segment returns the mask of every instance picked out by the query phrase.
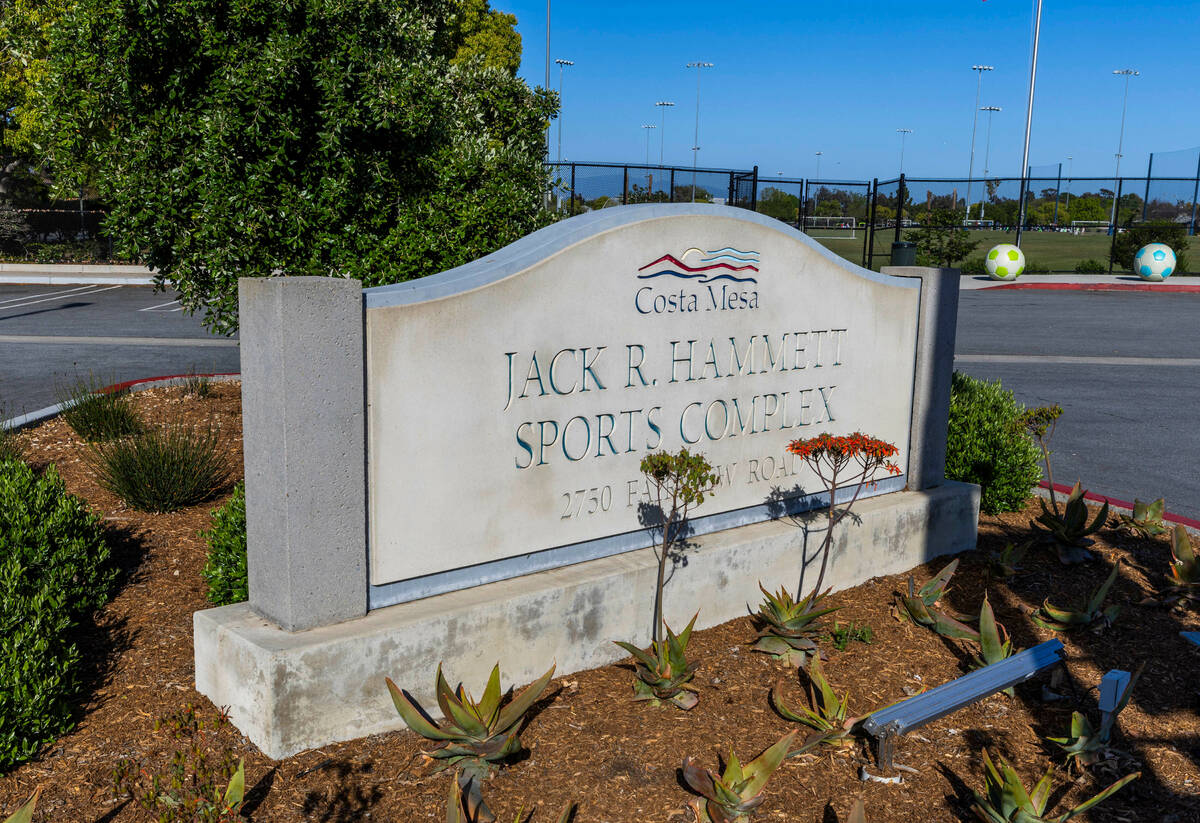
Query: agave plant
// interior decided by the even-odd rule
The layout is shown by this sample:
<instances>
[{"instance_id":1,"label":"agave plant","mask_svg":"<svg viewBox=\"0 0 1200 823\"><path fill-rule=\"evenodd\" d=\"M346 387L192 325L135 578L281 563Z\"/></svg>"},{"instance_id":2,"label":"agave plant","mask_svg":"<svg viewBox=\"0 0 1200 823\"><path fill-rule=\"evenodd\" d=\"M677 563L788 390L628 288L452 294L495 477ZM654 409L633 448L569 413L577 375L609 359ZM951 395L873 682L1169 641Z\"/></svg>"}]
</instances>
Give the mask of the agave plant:
<instances>
[{"instance_id":1,"label":"agave plant","mask_svg":"<svg viewBox=\"0 0 1200 823\"><path fill-rule=\"evenodd\" d=\"M906 616L915 623L931 629L945 637L978 641L980 634L955 617L934 608L948 590L948 582L956 570L959 562L956 558L917 590L911 574L908 581L908 596L900 595L903 608L902 616Z\"/></svg>"},{"instance_id":2,"label":"agave plant","mask_svg":"<svg viewBox=\"0 0 1200 823\"><path fill-rule=\"evenodd\" d=\"M481 700L477 702L460 686L452 690L438 665L435 689L438 703L445 719L442 726L435 724L418 704L388 677L386 681L395 707L408 727L426 739L439 742L437 746L425 754L437 763L437 771L457 765L467 780L473 777L481 780L491 775L494 765L520 750L521 746L518 734L526 713L548 685L555 670L554 666L501 709L500 669L497 663L492 671Z\"/></svg>"},{"instance_id":3,"label":"agave plant","mask_svg":"<svg viewBox=\"0 0 1200 823\"><path fill-rule=\"evenodd\" d=\"M833 746L840 746L849 742L849 737L854 727L869 715L849 716L848 693L839 696L823 674L819 656L813 656L807 670L809 681L809 695L812 708L801 707L799 712L793 711L771 690L771 702L782 717L814 729L816 733L807 739L802 749L790 752L791 757L822 743Z\"/></svg>"},{"instance_id":4,"label":"agave plant","mask_svg":"<svg viewBox=\"0 0 1200 823\"><path fill-rule=\"evenodd\" d=\"M1003 579L1011 577L1016 574L1022 561L1031 545L1029 541L1018 544L1009 543L999 552L993 552L989 559L988 573L993 577Z\"/></svg>"},{"instance_id":5,"label":"agave plant","mask_svg":"<svg viewBox=\"0 0 1200 823\"><path fill-rule=\"evenodd\" d=\"M1118 560L1109 576L1094 592L1084 607L1080 610L1063 609L1053 606L1048 599L1044 600L1043 605L1031 615L1031 619L1038 625L1044 628L1060 632L1091 625L1097 630L1102 630L1114 622L1120 611L1120 605L1112 605L1103 609L1101 607L1118 575L1122 561Z\"/></svg>"},{"instance_id":6,"label":"agave plant","mask_svg":"<svg viewBox=\"0 0 1200 823\"><path fill-rule=\"evenodd\" d=\"M1118 527L1135 536L1147 538L1165 534L1168 530L1163 520L1165 505L1165 498L1159 498L1151 503L1147 503L1135 498L1132 514L1128 515L1120 513L1116 514Z\"/></svg>"},{"instance_id":7,"label":"agave plant","mask_svg":"<svg viewBox=\"0 0 1200 823\"><path fill-rule=\"evenodd\" d=\"M1094 727L1084 713L1073 711L1069 735L1061 738L1050 737L1046 739L1062 748L1066 755L1068 766L1073 764L1080 767L1087 767L1106 759L1110 737L1118 715L1128 703L1133 689L1145 666L1144 661L1130 678L1118 699L1112 711L1104 716L1099 727Z\"/></svg>"},{"instance_id":8,"label":"agave plant","mask_svg":"<svg viewBox=\"0 0 1200 823\"><path fill-rule=\"evenodd\" d=\"M631 654L635 659L636 679L634 683L635 699L650 701L652 705L659 705L665 700L684 710L692 709L699 701L695 688L689 685L698 663L686 660L686 649L698 613L691 620L684 631L677 635L665 624L666 638L651 645L651 651L645 651L630 643L614 641L619 646Z\"/></svg>"},{"instance_id":9,"label":"agave plant","mask_svg":"<svg viewBox=\"0 0 1200 823\"><path fill-rule=\"evenodd\" d=\"M38 787L28 801L14 813L5 819L3 823L31 823L35 807L41 792L41 787Z\"/></svg>"},{"instance_id":10,"label":"agave plant","mask_svg":"<svg viewBox=\"0 0 1200 823\"><path fill-rule=\"evenodd\" d=\"M792 730L752 761L743 766L732 751L720 776L695 764L689 756L683 760L682 774L688 786L702 796L692 803L699 823L731 823L745 820L763 801L761 791L770 777L781 765L797 732Z\"/></svg>"},{"instance_id":11,"label":"agave plant","mask_svg":"<svg viewBox=\"0 0 1200 823\"><path fill-rule=\"evenodd\" d=\"M1107 499L1089 525L1087 520L1088 514L1084 498L1086 493L1077 480L1060 513L1056 504L1052 512L1043 499L1039 498L1042 512L1030 526L1049 536L1058 546L1060 560L1065 563L1075 563L1091 559L1091 554L1081 547L1091 544L1090 535L1100 530L1108 520L1109 508Z\"/></svg>"},{"instance_id":12,"label":"agave plant","mask_svg":"<svg viewBox=\"0 0 1200 823\"><path fill-rule=\"evenodd\" d=\"M1194 592L1200 590L1200 560L1187 532L1183 525L1176 525L1171 537L1171 547L1172 557L1170 574L1173 585L1176 589Z\"/></svg>"},{"instance_id":13,"label":"agave plant","mask_svg":"<svg viewBox=\"0 0 1200 823\"><path fill-rule=\"evenodd\" d=\"M1026 790L1019 775L1002 757L997 756L998 767L990 758L986 749L983 753L985 768L985 793L973 792L976 801L972 808L984 823L1064 823L1105 800L1125 785L1140 776L1140 771L1123 777L1098 794L1061 815L1054 817L1045 816L1052 786L1054 769L1051 765L1030 792Z\"/></svg>"},{"instance_id":14,"label":"agave plant","mask_svg":"<svg viewBox=\"0 0 1200 823\"><path fill-rule=\"evenodd\" d=\"M1011 656L1013 652L1011 639L1004 626L996 622L986 591L980 610L979 626L980 653L975 656L976 669L999 662ZM1009 696L1014 696L1013 688L1009 687L1003 691Z\"/></svg>"},{"instance_id":15,"label":"agave plant","mask_svg":"<svg viewBox=\"0 0 1200 823\"><path fill-rule=\"evenodd\" d=\"M820 604L830 590L820 593L814 592L799 601L794 600L786 588L781 587L778 594L772 595L759 582L759 587L765 598L758 611L752 615L761 627L752 649L770 654L790 665L799 668L804 666L806 654L816 654L818 650L816 639L819 633L816 622L822 617L836 611L839 607L820 608Z\"/></svg>"},{"instance_id":16,"label":"agave plant","mask_svg":"<svg viewBox=\"0 0 1200 823\"><path fill-rule=\"evenodd\" d=\"M496 817L482 801L477 788L477 781L468 778L465 785L460 780L451 783L447 800L446 813L446 823L495 823ZM569 804L558 817L556 823L569 823L575 810L575 804ZM518 811L513 823L529 823L533 820L534 812L524 817L522 811Z\"/></svg>"}]
</instances>

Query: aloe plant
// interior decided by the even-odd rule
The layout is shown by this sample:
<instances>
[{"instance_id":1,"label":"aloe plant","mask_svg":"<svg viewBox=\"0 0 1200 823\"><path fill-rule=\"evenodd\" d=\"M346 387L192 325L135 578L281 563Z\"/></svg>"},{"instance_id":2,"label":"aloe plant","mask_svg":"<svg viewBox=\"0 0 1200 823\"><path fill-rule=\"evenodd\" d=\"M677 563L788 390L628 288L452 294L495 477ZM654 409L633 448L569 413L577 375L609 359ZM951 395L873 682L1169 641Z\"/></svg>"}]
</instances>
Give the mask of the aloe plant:
<instances>
[{"instance_id":1,"label":"aloe plant","mask_svg":"<svg viewBox=\"0 0 1200 823\"><path fill-rule=\"evenodd\" d=\"M1084 767L1093 765L1106 758L1109 740L1118 715L1128 704L1133 689L1145 666L1144 661L1130 678L1111 712L1104 716L1099 727L1094 727L1085 714L1077 711L1073 712L1069 734L1061 738L1049 737L1045 739L1061 747L1066 754L1068 764Z\"/></svg>"},{"instance_id":2,"label":"aloe plant","mask_svg":"<svg viewBox=\"0 0 1200 823\"><path fill-rule=\"evenodd\" d=\"M1119 559L1108 577L1092 594L1089 600L1080 610L1064 609L1052 605L1047 597L1042 606L1031 615L1031 619L1039 626L1058 632L1062 632L1086 626L1093 626L1098 630L1105 628L1114 622L1120 611L1120 605L1111 605L1106 608L1101 608L1112 586L1117 578L1121 563Z\"/></svg>"},{"instance_id":3,"label":"aloe plant","mask_svg":"<svg viewBox=\"0 0 1200 823\"><path fill-rule=\"evenodd\" d=\"M518 734L526 713L548 685L555 670L554 666L502 708L499 664L492 671L481 700L477 702L460 686L452 690L438 665L435 689L438 703L445 719L440 726L431 721L423 709L390 679L386 678L387 685L397 711L410 729L428 740L437 741L437 746L425 754L437 763L437 771L457 765L468 778L475 777L481 780L491 775L494 765L520 750L521 745Z\"/></svg>"},{"instance_id":4,"label":"aloe plant","mask_svg":"<svg viewBox=\"0 0 1200 823\"><path fill-rule=\"evenodd\" d=\"M613 642L634 656L636 677L634 684L635 700L650 701L652 705L659 705L664 701L669 702L681 709L689 710L699 703L695 688L689 685L698 664L687 660L686 650L698 613L691 620L683 632L677 635L664 623L666 638L652 644L650 651L645 651L630 643L619 641Z\"/></svg>"},{"instance_id":5,"label":"aloe plant","mask_svg":"<svg viewBox=\"0 0 1200 823\"><path fill-rule=\"evenodd\" d=\"M839 607L820 608L820 603L829 593L829 589L822 593L813 592L797 602L783 586L775 596L767 591L760 582L759 587L765 598L758 611L751 614L761 627L757 638L752 646L754 650L768 653L792 666L803 667L807 655L819 652L816 640L820 632L816 624L821 617L837 611Z\"/></svg>"},{"instance_id":6,"label":"aloe plant","mask_svg":"<svg viewBox=\"0 0 1200 823\"><path fill-rule=\"evenodd\" d=\"M1168 529L1163 520L1163 515L1165 507L1165 498L1160 498L1148 504L1136 498L1131 515L1117 514L1118 527L1135 536L1146 537L1153 537L1166 533Z\"/></svg>"},{"instance_id":7,"label":"aloe plant","mask_svg":"<svg viewBox=\"0 0 1200 823\"><path fill-rule=\"evenodd\" d=\"M1009 543L999 552L993 552L989 559L989 574L993 577L1001 579L1009 578L1016 574L1022 561L1031 545L1031 542L1027 541L1019 544Z\"/></svg>"},{"instance_id":8,"label":"aloe plant","mask_svg":"<svg viewBox=\"0 0 1200 823\"><path fill-rule=\"evenodd\" d=\"M986 592L980 609L979 626L980 653L975 656L976 669L999 662L1011 656L1013 652L1011 639L1006 629L996 621ZM1014 696L1014 689L1010 687L1003 691L1010 697Z\"/></svg>"},{"instance_id":9,"label":"aloe plant","mask_svg":"<svg viewBox=\"0 0 1200 823\"><path fill-rule=\"evenodd\" d=\"M1060 513L1056 504L1052 512L1043 499L1038 499L1043 513L1031 522L1031 526L1051 538L1057 544L1060 560L1065 563L1075 563L1091 559L1092 555L1082 547L1091 544L1090 536L1102 529L1108 520L1109 508L1107 499L1095 517L1088 523L1088 514L1084 498L1086 493L1077 480Z\"/></svg>"},{"instance_id":10,"label":"aloe plant","mask_svg":"<svg viewBox=\"0 0 1200 823\"><path fill-rule=\"evenodd\" d=\"M805 741L804 751L820 743L833 746L840 746L849 742L849 736L856 725L869 715L850 716L848 692L839 697L823 674L819 656L813 656L808 668L810 708L803 707L797 712L788 707L773 690L770 694L771 702L782 717L815 730L816 734ZM801 751L793 751L791 755L798 755Z\"/></svg>"},{"instance_id":11,"label":"aloe plant","mask_svg":"<svg viewBox=\"0 0 1200 823\"><path fill-rule=\"evenodd\" d=\"M42 791L41 787L38 787L28 801L14 813L6 818L3 823L31 823L35 807Z\"/></svg>"},{"instance_id":12,"label":"aloe plant","mask_svg":"<svg viewBox=\"0 0 1200 823\"><path fill-rule=\"evenodd\" d=\"M761 792L769 778L779 767L785 758L797 732L793 730L744 766L732 751L720 776L695 764L689 756L683 760L682 774L688 786L703 797L692 801L699 823L732 823L744 820L763 803Z\"/></svg>"},{"instance_id":13,"label":"aloe plant","mask_svg":"<svg viewBox=\"0 0 1200 823\"><path fill-rule=\"evenodd\" d=\"M450 785L446 808L446 823L495 823L496 817L483 802L477 790L477 781L468 778L465 784L461 781L454 781ZM556 823L569 823L576 808L575 804L569 804L556 820ZM518 812L512 823L530 823L534 816L534 811L525 817L522 810Z\"/></svg>"},{"instance_id":14,"label":"aloe plant","mask_svg":"<svg viewBox=\"0 0 1200 823\"><path fill-rule=\"evenodd\" d=\"M1170 575L1174 587L1178 589L1195 591L1200 589L1200 560L1185 527L1181 524L1175 526L1171 539L1171 549L1172 557Z\"/></svg>"},{"instance_id":15,"label":"aloe plant","mask_svg":"<svg viewBox=\"0 0 1200 823\"><path fill-rule=\"evenodd\" d=\"M980 634L957 618L934 608L948 591L949 580L956 570L959 562L956 558L946 566L920 588L916 589L913 577L909 575L907 596L900 595L903 610L900 616L906 616L915 623L931 629L945 637L978 641Z\"/></svg>"},{"instance_id":16,"label":"aloe plant","mask_svg":"<svg viewBox=\"0 0 1200 823\"><path fill-rule=\"evenodd\" d=\"M1015 770L999 755L994 764L985 748L983 755L985 770L985 793L973 792L976 801L972 808L984 823L1063 823L1095 806L1141 775L1139 771L1123 777L1095 796L1056 817L1044 816L1051 792L1054 770L1053 766L1049 766L1032 791L1027 791Z\"/></svg>"}]
</instances>

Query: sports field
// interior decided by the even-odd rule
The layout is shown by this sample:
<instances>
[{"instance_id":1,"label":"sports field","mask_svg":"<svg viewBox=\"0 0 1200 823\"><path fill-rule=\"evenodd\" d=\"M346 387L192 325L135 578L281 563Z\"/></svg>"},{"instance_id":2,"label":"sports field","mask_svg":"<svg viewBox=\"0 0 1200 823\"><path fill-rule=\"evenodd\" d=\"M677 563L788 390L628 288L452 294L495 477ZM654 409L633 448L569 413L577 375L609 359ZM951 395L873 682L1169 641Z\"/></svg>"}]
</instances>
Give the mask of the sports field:
<instances>
[{"instance_id":1,"label":"sports field","mask_svg":"<svg viewBox=\"0 0 1200 823\"><path fill-rule=\"evenodd\" d=\"M1076 235L1067 232L1025 231L1022 236L1021 246L1029 263L1037 267L1044 267L1053 272L1073 272L1080 261L1090 259L1103 263L1106 270L1112 238L1102 231ZM834 252L856 263L862 262L865 229L860 227L854 231L854 238L849 238L850 231L841 229L814 229L810 233L814 238ZM980 258L993 246L1000 243L1013 243L1015 232L972 230L969 238L980 243L969 258ZM894 235L892 228L877 231L874 239L875 251L875 268L887 264ZM1190 267L1194 270L1200 262L1193 252Z\"/></svg>"}]
</instances>

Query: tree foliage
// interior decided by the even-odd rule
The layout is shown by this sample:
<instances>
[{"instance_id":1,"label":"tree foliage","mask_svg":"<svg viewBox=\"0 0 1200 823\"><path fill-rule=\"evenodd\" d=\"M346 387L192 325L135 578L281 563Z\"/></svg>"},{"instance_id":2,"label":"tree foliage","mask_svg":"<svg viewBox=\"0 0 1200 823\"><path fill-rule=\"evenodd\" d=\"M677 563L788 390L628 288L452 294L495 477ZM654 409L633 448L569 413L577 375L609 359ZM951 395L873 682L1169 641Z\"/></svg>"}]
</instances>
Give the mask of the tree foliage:
<instances>
[{"instance_id":1,"label":"tree foliage","mask_svg":"<svg viewBox=\"0 0 1200 823\"><path fill-rule=\"evenodd\" d=\"M970 241L968 232L962 228L962 218L960 213L946 209L937 209L922 220L923 229L905 233L904 240L918 244L917 261L918 265L948 267L964 259L979 245L979 241Z\"/></svg>"},{"instance_id":2,"label":"tree foliage","mask_svg":"<svg viewBox=\"0 0 1200 823\"><path fill-rule=\"evenodd\" d=\"M514 77L520 45L511 16L493 12L480 0L176 0L76 0L52 29L44 106L56 176L70 186L92 166L110 214L106 229L120 251L158 269L158 284L178 290L185 308L204 311L207 326L226 333L236 329L236 278L279 274L357 277L370 286L418 277L468 262L537 229L548 220L540 205L547 179L541 165L543 129L556 110L556 97Z\"/></svg>"},{"instance_id":3,"label":"tree foliage","mask_svg":"<svg viewBox=\"0 0 1200 823\"><path fill-rule=\"evenodd\" d=\"M757 211L765 215L794 224L798 222L800 201L798 196L769 185L760 192L757 202Z\"/></svg>"}]
</instances>

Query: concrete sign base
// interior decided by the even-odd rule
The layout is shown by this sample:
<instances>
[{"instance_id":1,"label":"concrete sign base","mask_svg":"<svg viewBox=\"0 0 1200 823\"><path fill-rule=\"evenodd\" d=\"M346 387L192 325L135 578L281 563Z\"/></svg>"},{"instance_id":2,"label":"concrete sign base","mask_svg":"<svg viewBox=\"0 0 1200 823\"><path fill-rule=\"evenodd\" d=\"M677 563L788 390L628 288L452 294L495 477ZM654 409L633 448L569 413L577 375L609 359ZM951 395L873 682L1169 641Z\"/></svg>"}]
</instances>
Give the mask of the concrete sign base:
<instances>
[{"instance_id":1,"label":"concrete sign base","mask_svg":"<svg viewBox=\"0 0 1200 823\"><path fill-rule=\"evenodd\" d=\"M626 656L611 640L649 644L656 560L652 550L644 549L371 611L364 617L294 633L286 631L240 604L195 613L196 688L218 705L228 707L234 724L269 757L282 758L310 748L403 727L383 685L388 675L427 707L436 706L432 692L434 670L442 662L450 680L480 689L494 663L500 662L505 686L529 683L555 662L561 675L603 665ZM664 597L667 623L681 628L699 607L698 628L709 627L745 614L760 602L759 581L769 590L803 582L805 593L815 582L825 514L819 512L744 526L695 538L687 553L689 563L675 568ZM948 481L934 489L899 492L857 502L854 518L840 524L826 581L837 590L914 567L938 555L975 547L979 487Z\"/></svg>"}]
</instances>

